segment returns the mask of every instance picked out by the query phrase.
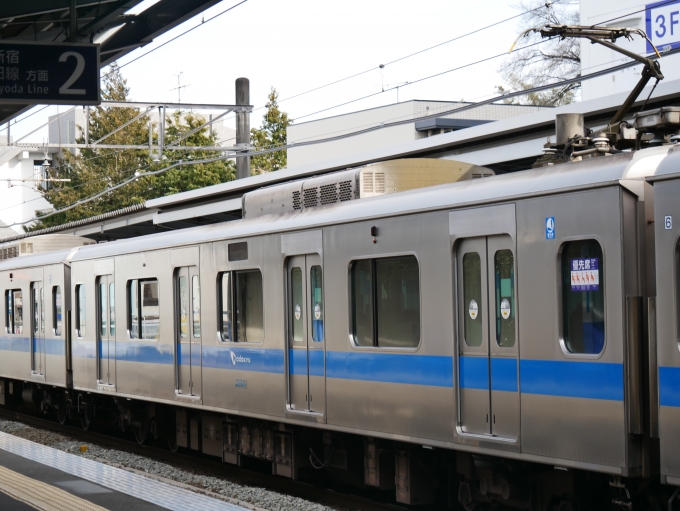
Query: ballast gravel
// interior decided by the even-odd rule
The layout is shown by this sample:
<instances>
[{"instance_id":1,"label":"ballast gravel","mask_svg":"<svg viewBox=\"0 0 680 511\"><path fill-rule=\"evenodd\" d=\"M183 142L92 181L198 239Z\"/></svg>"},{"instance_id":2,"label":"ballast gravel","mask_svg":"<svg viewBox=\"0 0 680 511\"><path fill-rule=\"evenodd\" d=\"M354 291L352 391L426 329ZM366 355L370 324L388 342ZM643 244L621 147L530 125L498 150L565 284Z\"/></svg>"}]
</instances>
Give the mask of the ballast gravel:
<instances>
[{"instance_id":1,"label":"ballast gravel","mask_svg":"<svg viewBox=\"0 0 680 511\"><path fill-rule=\"evenodd\" d=\"M0 418L0 431L73 454L99 462L104 463L179 485L187 489L217 497L254 510L283 511L347 511L347 508L331 507L311 502L300 498L274 492L266 489L237 483L224 477L217 477L206 473L172 465L128 452L102 447L88 442L86 452L80 452L84 442L68 437L67 435L33 427L25 424Z\"/></svg>"}]
</instances>

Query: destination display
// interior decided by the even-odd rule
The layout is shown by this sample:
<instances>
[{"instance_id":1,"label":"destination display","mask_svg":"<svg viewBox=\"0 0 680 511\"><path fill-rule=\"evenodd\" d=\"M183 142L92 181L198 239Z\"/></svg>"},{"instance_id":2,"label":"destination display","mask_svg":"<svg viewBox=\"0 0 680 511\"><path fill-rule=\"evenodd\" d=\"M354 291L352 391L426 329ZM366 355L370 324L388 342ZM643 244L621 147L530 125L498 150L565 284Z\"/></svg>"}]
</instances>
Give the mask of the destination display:
<instances>
[{"instance_id":1,"label":"destination display","mask_svg":"<svg viewBox=\"0 0 680 511\"><path fill-rule=\"evenodd\" d=\"M25 42L10 42L0 41L0 103L100 105L99 44L44 44Z\"/></svg>"}]
</instances>

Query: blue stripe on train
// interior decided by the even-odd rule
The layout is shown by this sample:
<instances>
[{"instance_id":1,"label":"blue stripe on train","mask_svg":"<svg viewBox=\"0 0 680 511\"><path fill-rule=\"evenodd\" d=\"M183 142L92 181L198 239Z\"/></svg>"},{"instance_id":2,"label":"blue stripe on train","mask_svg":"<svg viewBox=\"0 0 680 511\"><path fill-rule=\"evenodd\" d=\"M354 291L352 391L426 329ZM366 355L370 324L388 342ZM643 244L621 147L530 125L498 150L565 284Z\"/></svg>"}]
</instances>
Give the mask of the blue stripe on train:
<instances>
[{"instance_id":1,"label":"blue stripe on train","mask_svg":"<svg viewBox=\"0 0 680 511\"><path fill-rule=\"evenodd\" d=\"M230 345L223 346L203 346L203 367L210 368L249 371L284 374L284 354L283 350L277 349L237 347Z\"/></svg>"},{"instance_id":2,"label":"blue stripe on train","mask_svg":"<svg viewBox=\"0 0 680 511\"><path fill-rule=\"evenodd\" d=\"M569 361L520 360L521 389L522 393L592 399L623 401L624 397L624 377L623 364L617 363Z\"/></svg>"},{"instance_id":3,"label":"blue stripe on train","mask_svg":"<svg viewBox=\"0 0 680 511\"><path fill-rule=\"evenodd\" d=\"M382 354L369 352L326 352L326 371L329 378L347 379L445 387L452 387L453 381L452 358L447 356L393 354L389 353Z\"/></svg>"},{"instance_id":4,"label":"blue stripe on train","mask_svg":"<svg viewBox=\"0 0 680 511\"><path fill-rule=\"evenodd\" d=\"M289 349L289 364L291 373L295 375L307 375L307 362L308 364L310 376L324 376L324 352L320 349L312 349L308 350L302 349ZM308 362L306 357L309 357Z\"/></svg>"},{"instance_id":5,"label":"blue stripe on train","mask_svg":"<svg viewBox=\"0 0 680 511\"><path fill-rule=\"evenodd\" d=\"M659 401L661 406L680 407L680 367L659 367Z\"/></svg>"},{"instance_id":6,"label":"blue stripe on train","mask_svg":"<svg viewBox=\"0 0 680 511\"><path fill-rule=\"evenodd\" d=\"M31 351L31 339L28 337L0 337L0 350L28 353ZM45 353L48 355L52 355L63 356L65 353L65 344L63 339L45 338Z\"/></svg>"},{"instance_id":7,"label":"blue stripe on train","mask_svg":"<svg viewBox=\"0 0 680 511\"><path fill-rule=\"evenodd\" d=\"M459 359L460 371L460 384L461 388L485 390L489 390L489 359L485 356L461 356ZM517 362L514 358L491 357L491 386L492 390L497 391L518 392L518 385Z\"/></svg>"}]
</instances>

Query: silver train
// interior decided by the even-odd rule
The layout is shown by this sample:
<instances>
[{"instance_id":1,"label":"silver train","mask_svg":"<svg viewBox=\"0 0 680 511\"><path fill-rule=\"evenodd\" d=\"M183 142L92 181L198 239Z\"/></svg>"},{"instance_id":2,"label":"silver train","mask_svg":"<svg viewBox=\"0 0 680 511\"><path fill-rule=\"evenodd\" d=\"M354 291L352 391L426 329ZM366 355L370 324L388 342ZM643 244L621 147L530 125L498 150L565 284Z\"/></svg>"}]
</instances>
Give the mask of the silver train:
<instances>
[{"instance_id":1,"label":"silver train","mask_svg":"<svg viewBox=\"0 0 680 511\"><path fill-rule=\"evenodd\" d=\"M352 170L253 192L244 197L244 220L12 259L0 262L0 288L3 305L0 368L2 405L27 401L63 420L80 420L86 429L96 417L133 430L139 442L164 436L171 446L197 450L234 464L259 459L279 475L298 478L319 469L339 481L395 492L398 503L445 504L471 509L492 505L535 510L605 509L671 509L680 484L680 153L666 132L666 142L638 140L640 151L605 151L525 171L354 200L367 185L370 172Z\"/></svg>"}]
</instances>

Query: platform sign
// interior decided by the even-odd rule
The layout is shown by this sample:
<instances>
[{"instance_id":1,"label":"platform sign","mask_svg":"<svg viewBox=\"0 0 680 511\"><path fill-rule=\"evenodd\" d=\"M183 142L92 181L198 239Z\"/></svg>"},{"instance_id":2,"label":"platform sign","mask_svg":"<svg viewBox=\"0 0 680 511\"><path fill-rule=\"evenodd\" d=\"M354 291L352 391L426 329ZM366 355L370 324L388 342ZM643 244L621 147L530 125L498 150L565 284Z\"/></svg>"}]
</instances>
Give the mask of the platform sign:
<instances>
[{"instance_id":1,"label":"platform sign","mask_svg":"<svg viewBox=\"0 0 680 511\"><path fill-rule=\"evenodd\" d=\"M0 41L0 103L100 105L99 45L91 44L48 44L24 42L12 42Z\"/></svg>"},{"instance_id":2,"label":"platform sign","mask_svg":"<svg viewBox=\"0 0 680 511\"><path fill-rule=\"evenodd\" d=\"M680 0L673 1L675 2L663 1L646 5L646 32L649 38L659 51L663 52L680 47ZM648 54L653 54L654 50L648 40L646 44Z\"/></svg>"}]
</instances>

